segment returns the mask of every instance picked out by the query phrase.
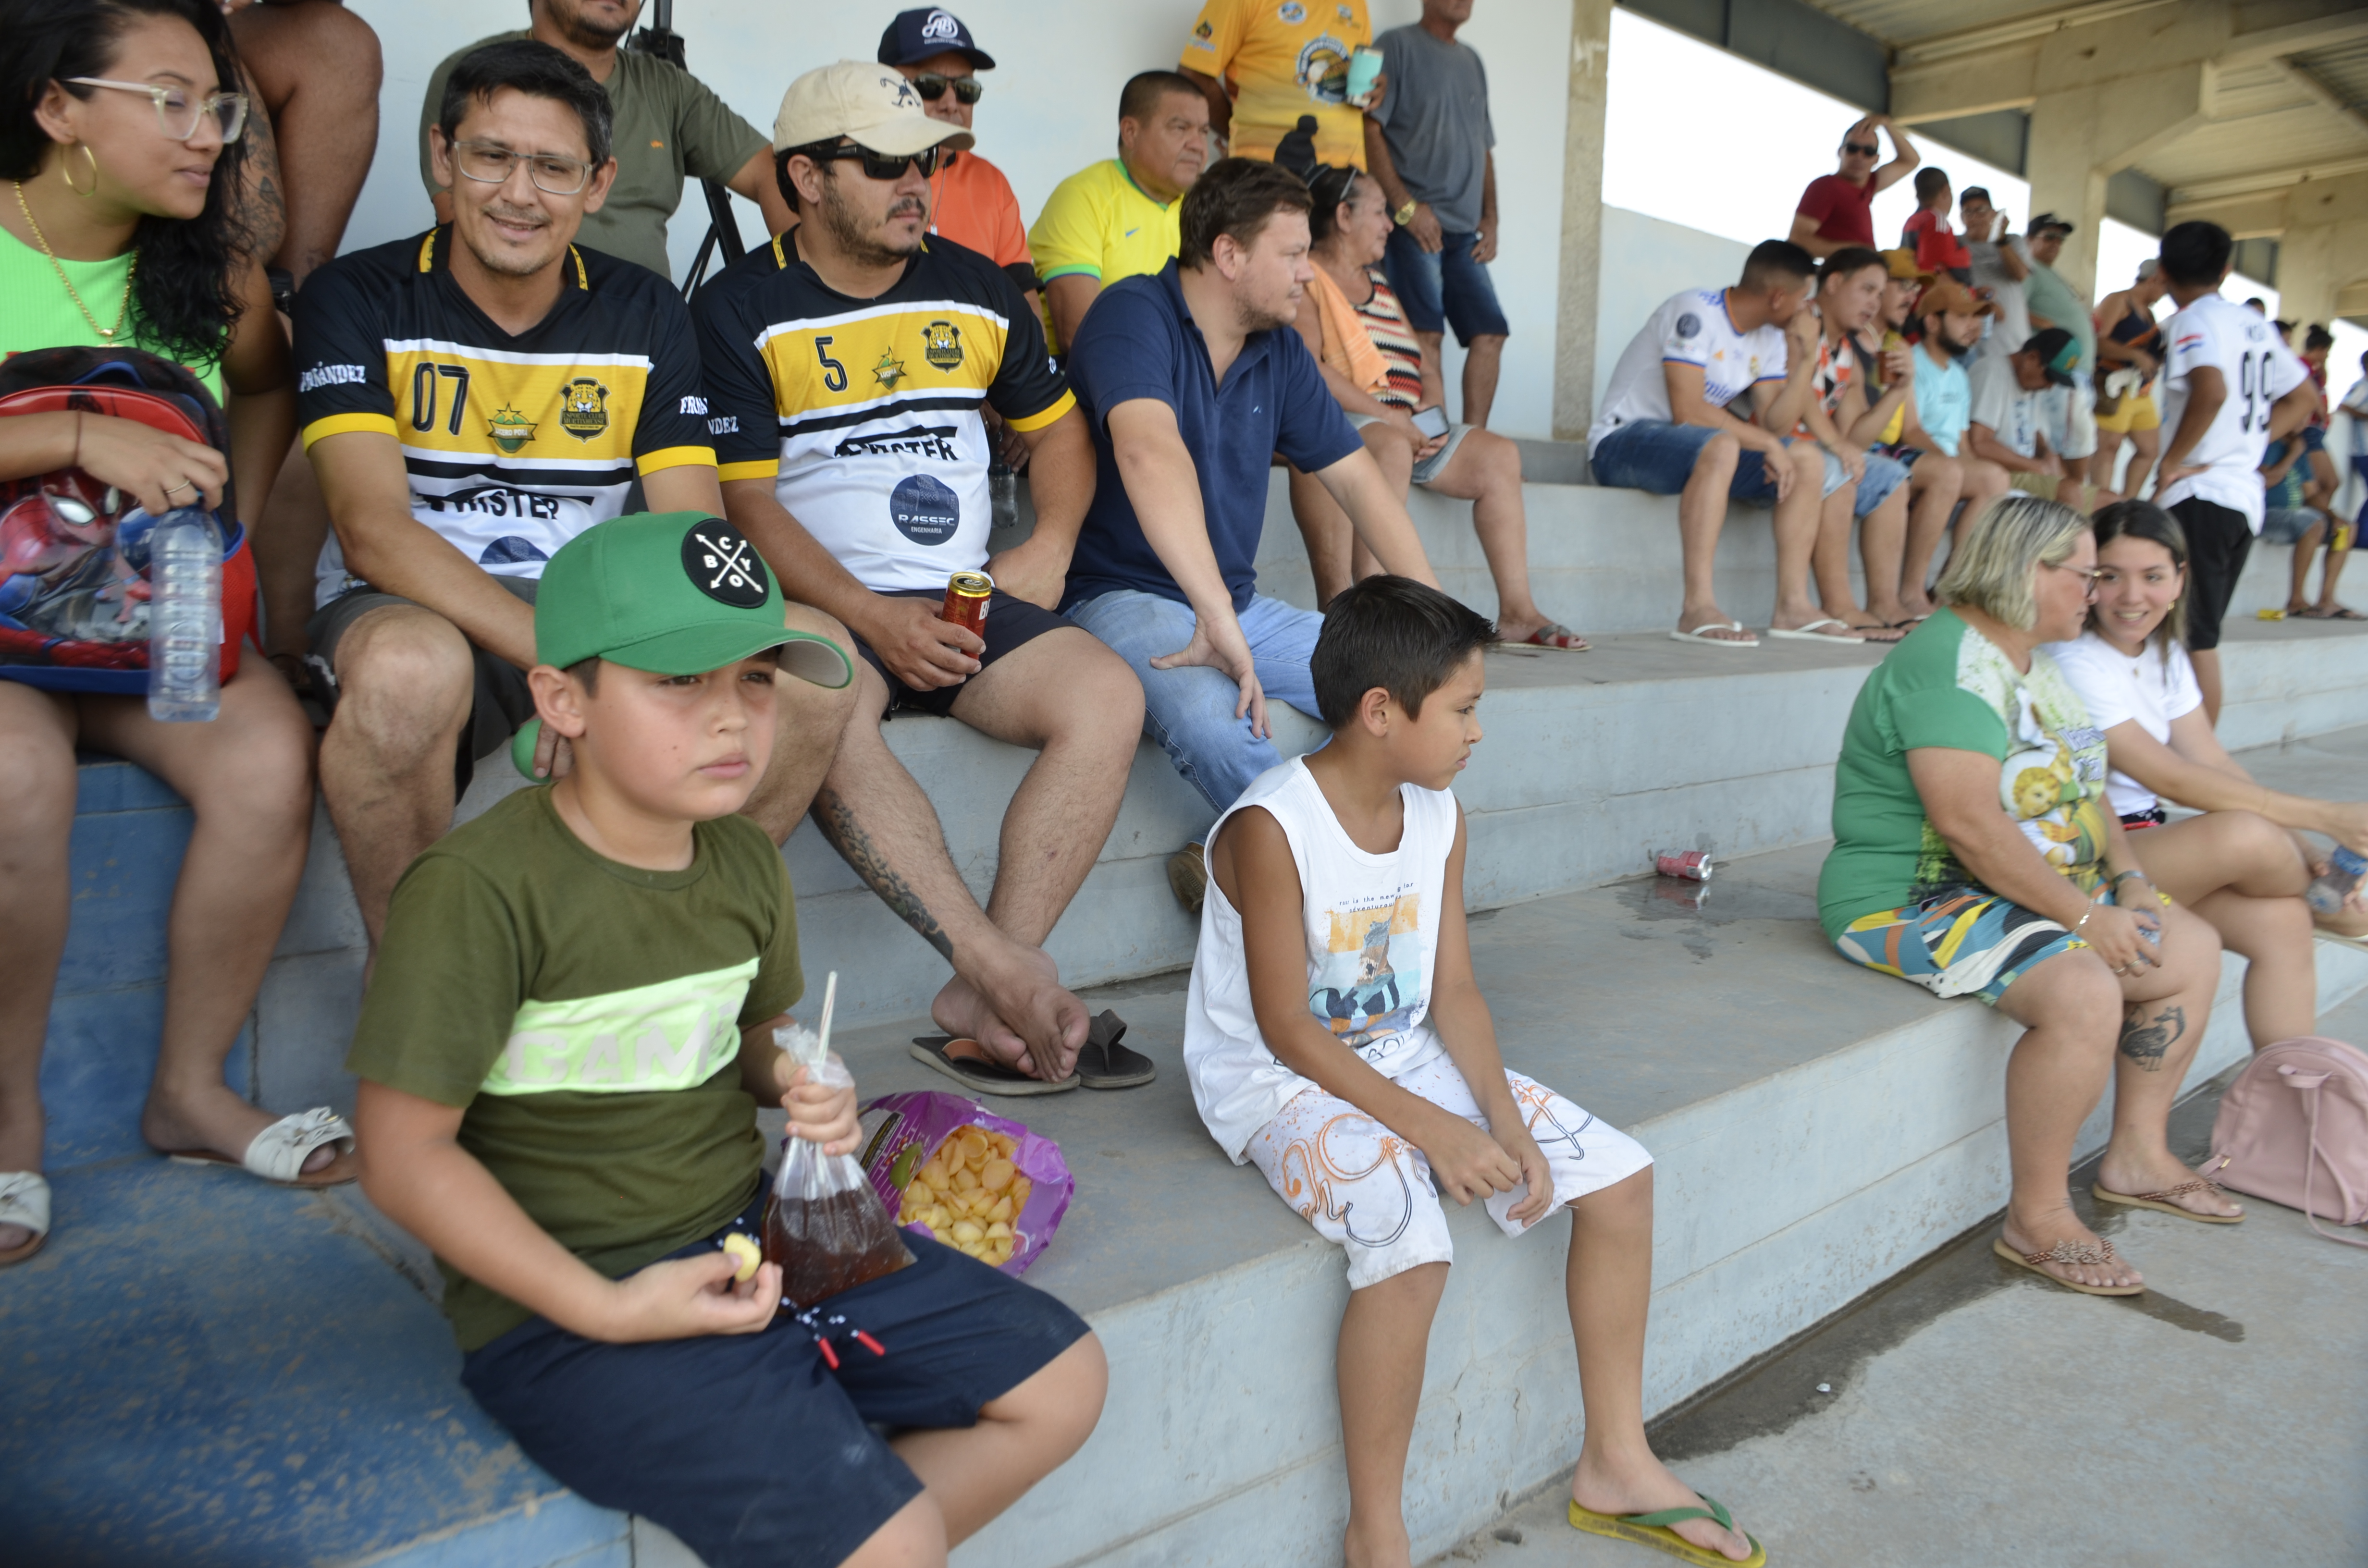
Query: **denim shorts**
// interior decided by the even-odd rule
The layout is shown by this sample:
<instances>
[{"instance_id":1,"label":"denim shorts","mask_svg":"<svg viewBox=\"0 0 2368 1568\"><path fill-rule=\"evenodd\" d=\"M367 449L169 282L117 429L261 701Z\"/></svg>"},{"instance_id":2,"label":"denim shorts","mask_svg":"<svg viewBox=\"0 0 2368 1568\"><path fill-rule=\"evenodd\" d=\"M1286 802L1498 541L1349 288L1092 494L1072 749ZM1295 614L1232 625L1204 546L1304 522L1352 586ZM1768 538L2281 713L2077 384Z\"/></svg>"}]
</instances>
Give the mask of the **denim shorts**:
<instances>
[{"instance_id":1,"label":"denim shorts","mask_svg":"<svg viewBox=\"0 0 2368 1568\"><path fill-rule=\"evenodd\" d=\"M2295 544L2312 528L2320 525L2325 520L2317 511L2307 508L2270 507L2265 509L2263 526L2257 539L2261 543Z\"/></svg>"},{"instance_id":2,"label":"denim shorts","mask_svg":"<svg viewBox=\"0 0 2368 1568\"><path fill-rule=\"evenodd\" d=\"M1425 253L1408 230L1394 229L1384 256L1384 273L1403 309L1410 328L1417 333L1439 333L1452 324L1459 345L1467 347L1476 337L1509 335L1509 327L1500 307L1486 266L1471 258L1476 233L1443 233L1443 247L1439 253Z\"/></svg>"},{"instance_id":3,"label":"denim shorts","mask_svg":"<svg viewBox=\"0 0 2368 1568\"><path fill-rule=\"evenodd\" d=\"M1909 466L1894 459L1871 451L1865 459L1863 472L1853 506L1853 517L1864 517L1880 506L1909 478ZM1837 488L1832 483L1832 469L1839 466L1839 460L1827 453L1828 473L1827 494Z\"/></svg>"},{"instance_id":4,"label":"denim shorts","mask_svg":"<svg viewBox=\"0 0 2368 1568\"><path fill-rule=\"evenodd\" d=\"M1638 489L1656 494L1678 494L1684 489L1702 449L1718 432L1711 428L1656 420L1636 420L1613 429L1598 443L1590 455L1590 469L1599 486ZM1771 504L1778 498L1775 483L1759 452L1748 449L1740 453L1728 494L1736 500ZM1830 494L1849 480L1839 463L1827 455L1824 494Z\"/></svg>"}]
</instances>

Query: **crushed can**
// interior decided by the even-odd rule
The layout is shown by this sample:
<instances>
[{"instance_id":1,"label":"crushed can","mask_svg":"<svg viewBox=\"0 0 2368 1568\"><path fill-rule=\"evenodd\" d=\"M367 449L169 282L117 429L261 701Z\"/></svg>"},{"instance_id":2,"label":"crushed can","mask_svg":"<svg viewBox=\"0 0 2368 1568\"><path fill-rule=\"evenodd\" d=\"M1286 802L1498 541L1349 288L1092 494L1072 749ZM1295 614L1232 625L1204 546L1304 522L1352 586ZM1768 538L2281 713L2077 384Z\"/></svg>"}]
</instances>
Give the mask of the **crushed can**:
<instances>
[{"instance_id":1,"label":"crushed can","mask_svg":"<svg viewBox=\"0 0 2368 1568\"><path fill-rule=\"evenodd\" d=\"M1656 870L1658 875L1705 883L1711 879L1713 869L1711 852L1707 850L1673 848L1656 852L1654 858Z\"/></svg>"}]
</instances>

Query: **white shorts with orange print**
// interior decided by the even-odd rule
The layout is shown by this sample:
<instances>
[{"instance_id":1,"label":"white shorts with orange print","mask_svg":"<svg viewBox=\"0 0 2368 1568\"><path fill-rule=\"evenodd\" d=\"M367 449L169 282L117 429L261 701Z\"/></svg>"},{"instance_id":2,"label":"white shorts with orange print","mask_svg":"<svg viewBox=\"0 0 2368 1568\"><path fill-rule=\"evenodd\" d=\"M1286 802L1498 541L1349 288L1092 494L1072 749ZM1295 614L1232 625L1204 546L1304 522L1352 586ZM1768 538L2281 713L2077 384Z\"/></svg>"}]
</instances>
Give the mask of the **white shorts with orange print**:
<instances>
[{"instance_id":1,"label":"white shorts with orange print","mask_svg":"<svg viewBox=\"0 0 2368 1568\"><path fill-rule=\"evenodd\" d=\"M1422 1150L1345 1101L1311 1085L1252 1137L1244 1151L1279 1195L1328 1240L1345 1246L1350 1289L1361 1289L1423 1264L1452 1261L1452 1246L1441 1204ZM1557 1207L1625 1179L1652 1164L1650 1155L1638 1142L1531 1078L1508 1070L1505 1077L1549 1166ZM1453 1062L1442 1053L1397 1077L1397 1085L1486 1130L1486 1119ZM1506 1234L1518 1236L1526 1227L1508 1216L1528 1195L1524 1184L1486 1199L1487 1212Z\"/></svg>"}]
</instances>

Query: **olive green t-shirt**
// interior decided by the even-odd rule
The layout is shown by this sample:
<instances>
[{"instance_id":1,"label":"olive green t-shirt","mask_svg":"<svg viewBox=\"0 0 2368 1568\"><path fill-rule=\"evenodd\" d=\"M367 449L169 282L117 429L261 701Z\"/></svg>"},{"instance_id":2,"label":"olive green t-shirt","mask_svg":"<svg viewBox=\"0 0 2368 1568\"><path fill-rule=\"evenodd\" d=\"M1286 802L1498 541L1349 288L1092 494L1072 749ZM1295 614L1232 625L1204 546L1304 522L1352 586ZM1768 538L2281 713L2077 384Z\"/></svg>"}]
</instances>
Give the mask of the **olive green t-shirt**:
<instances>
[{"instance_id":1,"label":"olive green t-shirt","mask_svg":"<svg viewBox=\"0 0 2368 1568\"><path fill-rule=\"evenodd\" d=\"M620 169L602 209L585 214L577 242L671 277L666 227L680 204L686 177L730 181L757 153L770 151L770 139L738 116L694 76L667 62L631 49L618 50L615 68L604 85L613 109L612 150ZM431 195L438 190L427 131L438 122L448 75L459 58L485 44L528 39L531 33L521 29L484 38L445 58L429 76L418 136L421 178Z\"/></svg>"},{"instance_id":2,"label":"olive green t-shirt","mask_svg":"<svg viewBox=\"0 0 2368 1568\"><path fill-rule=\"evenodd\" d=\"M802 994L793 898L780 856L759 827L736 815L696 824L692 864L679 871L648 871L609 860L589 850L561 820L546 787L518 791L423 852L398 882L347 1068L362 1078L446 1106L465 1108L458 1139L546 1233L601 1274L616 1278L717 1230L750 1199L759 1180L762 1142L736 1063L741 1028L783 1013ZM443 1305L463 1351L476 1348L532 1316L529 1310L439 1262L446 1284Z\"/></svg>"}]
</instances>

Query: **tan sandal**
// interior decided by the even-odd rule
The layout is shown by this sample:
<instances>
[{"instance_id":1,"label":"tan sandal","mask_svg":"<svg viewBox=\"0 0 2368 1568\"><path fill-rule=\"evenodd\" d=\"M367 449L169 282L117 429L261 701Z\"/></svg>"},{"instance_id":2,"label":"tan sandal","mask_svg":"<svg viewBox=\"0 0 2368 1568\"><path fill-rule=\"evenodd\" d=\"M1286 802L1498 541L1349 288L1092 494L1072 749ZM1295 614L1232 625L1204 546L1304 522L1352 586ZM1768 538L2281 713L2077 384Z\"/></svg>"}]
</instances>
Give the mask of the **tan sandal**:
<instances>
[{"instance_id":1,"label":"tan sandal","mask_svg":"<svg viewBox=\"0 0 2368 1568\"><path fill-rule=\"evenodd\" d=\"M2134 1296L2145 1292L2145 1285L2101 1287L2078 1283L2048 1272L2044 1266L2050 1263L2065 1266L2093 1267L2115 1264L2118 1260L2112 1242L2101 1240L2095 1244L2062 1241L2041 1252L2022 1253L2011 1247L2001 1237L1994 1240L1993 1250L1998 1256L2027 1268L2057 1286L2080 1293L2113 1297Z\"/></svg>"},{"instance_id":2,"label":"tan sandal","mask_svg":"<svg viewBox=\"0 0 2368 1568\"><path fill-rule=\"evenodd\" d=\"M2171 1201L2180 1196L2199 1192L2217 1195L2224 1191L2220 1185L2206 1178L2198 1176L2163 1190L2135 1195L2127 1195L2110 1191L2100 1183L2092 1184L2092 1196L2100 1201L2161 1211L2187 1220L2212 1224L2234 1224L2241 1221L2244 1215L2215 1215L2194 1210Z\"/></svg>"}]
</instances>

